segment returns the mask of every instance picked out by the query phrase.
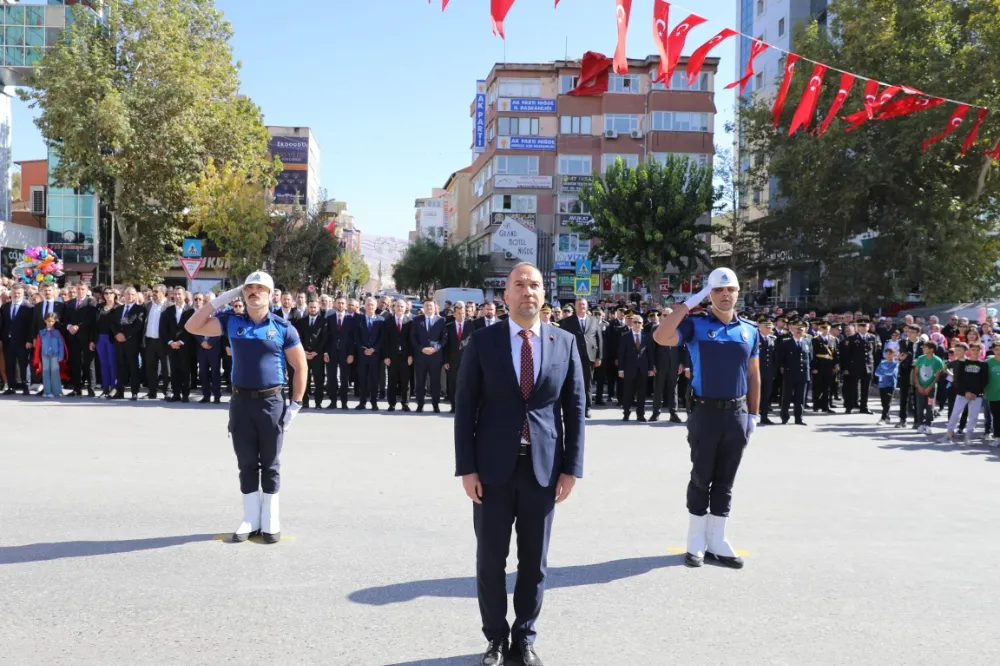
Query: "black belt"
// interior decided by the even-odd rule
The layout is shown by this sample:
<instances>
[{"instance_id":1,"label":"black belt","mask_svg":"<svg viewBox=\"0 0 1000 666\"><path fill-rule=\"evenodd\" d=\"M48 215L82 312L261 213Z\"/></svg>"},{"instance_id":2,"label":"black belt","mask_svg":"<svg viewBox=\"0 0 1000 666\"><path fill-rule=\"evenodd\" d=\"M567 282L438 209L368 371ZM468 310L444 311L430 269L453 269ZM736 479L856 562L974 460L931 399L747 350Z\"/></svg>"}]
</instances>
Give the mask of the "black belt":
<instances>
[{"instance_id":1,"label":"black belt","mask_svg":"<svg viewBox=\"0 0 1000 666\"><path fill-rule=\"evenodd\" d=\"M693 401L699 405L714 409L723 410L735 409L746 404L746 397L744 396L738 398L725 400L723 399L707 399L696 396L692 396Z\"/></svg>"},{"instance_id":2,"label":"black belt","mask_svg":"<svg viewBox=\"0 0 1000 666\"><path fill-rule=\"evenodd\" d=\"M252 399L269 397L277 394L281 391L283 387L279 385L271 388L256 390L244 389L236 387L232 389L234 394L241 395Z\"/></svg>"}]
</instances>

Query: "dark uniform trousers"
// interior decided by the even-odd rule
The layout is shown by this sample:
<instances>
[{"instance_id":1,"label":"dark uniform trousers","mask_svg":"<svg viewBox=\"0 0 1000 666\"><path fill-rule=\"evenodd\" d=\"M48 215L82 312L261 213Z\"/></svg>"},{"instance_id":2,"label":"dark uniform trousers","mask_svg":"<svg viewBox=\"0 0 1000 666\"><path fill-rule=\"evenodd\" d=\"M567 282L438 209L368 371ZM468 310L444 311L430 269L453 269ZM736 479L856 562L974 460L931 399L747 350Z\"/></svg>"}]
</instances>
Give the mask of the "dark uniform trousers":
<instances>
[{"instance_id":1,"label":"dark uniform trousers","mask_svg":"<svg viewBox=\"0 0 1000 666\"><path fill-rule=\"evenodd\" d=\"M95 360L96 352L90 350L90 340L85 338L82 330L75 335L65 333L69 355L69 371L74 390L78 392L82 390L84 383L89 390L93 390L96 383L96 377Z\"/></svg>"},{"instance_id":2,"label":"dark uniform trousers","mask_svg":"<svg viewBox=\"0 0 1000 666\"><path fill-rule=\"evenodd\" d=\"M280 485L280 456L283 438L283 420L285 405L281 392L267 397L251 397L234 391L230 406L229 429L238 463L241 492L247 494L261 490L267 494L278 493Z\"/></svg>"},{"instance_id":3,"label":"dark uniform trousers","mask_svg":"<svg viewBox=\"0 0 1000 666\"><path fill-rule=\"evenodd\" d=\"M864 372L856 372L854 368L850 368L848 373L843 378L844 383L843 388L845 409L855 409L868 410L868 400L869 388L871 384L871 373L866 371Z\"/></svg>"},{"instance_id":4,"label":"dark uniform trousers","mask_svg":"<svg viewBox=\"0 0 1000 666\"><path fill-rule=\"evenodd\" d=\"M796 421L802 421L802 411L804 398L806 390L806 381L805 377L797 377L787 368L782 375L781 404L780 416L783 422L789 420L789 410L790 402L793 407L794 417Z\"/></svg>"},{"instance_id":5,"label":"dark uniform trousers","mask_svg":"<svg viewBox=\"0 0 1000 666\"><path fill-rule=\"evenodd\" d=\"M118 376L117 393L123 395L126 387L130 387L133 396L138 394L141 382L139 364L139 357L140 351L138 341L133 338L122 342L115 341L114 346Z\"/></svg>"},{"instance_id":6,"label":"dark uniform trousers","mask_svg":"<svg viewBox=\"0 0 1000 666\"><path fill-rule=\"evenodd\" d=\"M647 390L647 381L648 377L647 373L636 371L631 376L626 372L625 378L619 378L622 385L622 405L623 411L627 413L634 408L638 416L644 416Z\"/></svg>"},{"instance_id":7,"label":"dark uniform trousers","mask_svg":"<svg viewBox=\"0 0 1000 666\"><path fill-rule=\"evenodd\" d=\"M441 376L443 351L439 350L435 354L425 355L419 350L415 350L414 359L416 385L415 390L418 407L423 406L427 390L427 376L430 375L430 385L431 401L433 405L438 405L441 392Z\"/></svg>"},{"instance_id":8,"label":"dark uniform trousers","mask_svg":"<svg viewBox=\"0 0 1000 666\"><path fill-rule=\"evenodd\" d=\"M179 349L167 348L167 353L170 369L170 381L172 393L175 398L180 397L188 398L190 391L190 376L189 353L186 345L182 345Z\"/></svg>"},{"instance_id":9,"label":"dark uniform trousers","mask_svg":"<svg viewBox=\"0 0 1000 666\"><path fill-rule=\"evenodd\" d=\"M833 362L822 359L817 359L816 373L813 377L813 411L820 411L830 409L831 403L831 397L834 375Z\"/></svg>"},{"instance_id":10,"label":"dark uniform trousers","mask_svg":"<svg viewBox=\"0 0 1000 666\"><path fill-rule=\"evenodd\" d=\"M483 484L481 504L473 504L474 527L477 540L477 579L479 606L484 623L483 631L488 640L504 640L510 635L515 641L525 638L532 642L536 635L535 624L541 611L547 567L547 554L553 520L556 486L542 487L535 477L530 453L520 456L512 477L505 484ZM511 627L507 620L506 564L513 525L516 525L518 570L513 598L515 621Z\"/></svg>"},{"instance_id":11,"label":"dark uniform trousers","mask_svg":"<svg viewBox=\"0 0 1000 666\"><path fill-rule=\"evenodd\" d=\"M221 397L221 379L220 370L222 358L222 336L210 339L211 349L204 349L199 342L197 348L201 389L203 396Z\"/></svg>"},{"instance_id":12,"label":"dark uniform trousers","mask_svg":"<svg viewBox=\"0 0 1000 666\"><path fill-rule=\"evenodd\" d=\"M733 485L747 442L748 411L745 403L735 408L719 409L712 405L701 404L696 397L692 402L690 415L687 420L689 444L691 448L692 471L687 493L687 508L692 515L701 516L710 511L715 516L728 517L730 511Z\"/></svg>"},{"instance_id":13,"label":"dark uniform trousers","mask_svg":"<svg viewBox=\"0 0 1000 666\"><path fill-rule=\"evenodd\" d=\"M327 384L327 395L334 404L339 400L342 404L346 404L348 393L350 378L351 367L346 361L346 359L339 359L331 356L331 360L327 367L327 372L326 376Z\"/></svg>"}]
</instances>

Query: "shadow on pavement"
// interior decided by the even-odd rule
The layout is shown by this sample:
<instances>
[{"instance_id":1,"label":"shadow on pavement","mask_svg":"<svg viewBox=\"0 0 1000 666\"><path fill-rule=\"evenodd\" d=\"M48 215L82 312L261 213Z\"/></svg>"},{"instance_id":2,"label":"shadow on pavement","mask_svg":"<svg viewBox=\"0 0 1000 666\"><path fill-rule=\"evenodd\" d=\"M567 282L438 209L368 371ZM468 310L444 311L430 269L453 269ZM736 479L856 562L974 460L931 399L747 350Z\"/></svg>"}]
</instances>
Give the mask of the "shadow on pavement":
<instances>
[{"instance_id":1,"label":"shadow on pavement","mask_svg":"<svg viewBox=\"0 0 1000 666\"><path fill-rule=\"evenodd\" d=\"M930 436L917 433L908 426L904 428L868 426L846 426L831 425L817 427L818 431L856 437L860 436L875 440L883 440L887 442L879 445L883 450L959 452L965 455L981 456L992 462L1000 462L1000 449L994 449L982 442L978 435L967 445L947 442L944 438L947 430L943 427L935 429Z\"/></svg>"},{"instance_id":2,"label":"shadow on pavement","mask_svg":"<svg viewBox=\"0 0 1000 666\"><path fill-rule=\"evenodd\" d=\"M546 578L546 589L602 584L645 574L657 569L684 565L684 554L667 556L647 557L617 560L593 564L554 568L549 568ZM410 601L421 597L472 598L477 597L475 577L424 580L399 583L385 586L368 588L351 593L348 598L355 603L379 606ZM512 593L516 574L510 572L507 576L507 592Z\"/></svg>"},{"instance_id":3,"label":"shadow on pavement","mask_svg":"<svg viewBox=\"0 0 1000 666\"><path fill-rule=\"evenodd\" d=\"M394 663L385 666L475 666L479 664L481 656L480 654L472 654L470 655L425 659L413 661ZM505 660L505 663L514 663L510 662Z\"/></svg>"},{"instance_id":4,"label":"shadow on pavement","mask_svg":"<svg viewBox=\"0 0 1000 666\"><path fill-rule=\"evenodd\" d=\"M0 547L0 565L46 561L58 559L125 553L171 547L193 542L212 541L217 534L195 534L167 537L160 537L115 541L76 541L28 544L19 546Z\"/></svg>"}]
</instances>

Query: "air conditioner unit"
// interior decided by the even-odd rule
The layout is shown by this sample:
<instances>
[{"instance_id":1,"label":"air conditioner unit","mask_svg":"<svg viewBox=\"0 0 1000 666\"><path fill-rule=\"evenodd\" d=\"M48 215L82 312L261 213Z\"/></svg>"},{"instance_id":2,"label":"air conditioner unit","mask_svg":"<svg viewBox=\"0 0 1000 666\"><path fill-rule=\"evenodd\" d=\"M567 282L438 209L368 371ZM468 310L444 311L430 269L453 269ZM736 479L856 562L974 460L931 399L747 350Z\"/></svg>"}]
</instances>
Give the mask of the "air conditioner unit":
<instances>
[{"instance_id":1,"label":"air conditioner unit","mask_svg":"<svg viewBox=\"0 0 1000 666\"><path fill-rule=\"evenodd\" d=\"M641 130L631 130L630 134L631 138L636 139L640 139L644 136Z\"/></svg>"},{"instance_id":2,"label":"air conditioner unit","mask_svg":"<svg viewBox=\"0 0 1000 666\"><path fill-rule=\"evenodd\" d=\"M38 187L31 190L31 214L35 216L46 216L46 193L44 187Z\"/></svg>"},{"instance_id":3,"label":"air conditioner unit","mask_svg":"<svg viewBox=\"0 0 1000 666\"><path fill-rule=\"evenodd\" d=\"M617 139L618 137L618 132L615 130L611 129L605 131L605 135L604 135L606 139Z\"/></svg>"}]
</instances>

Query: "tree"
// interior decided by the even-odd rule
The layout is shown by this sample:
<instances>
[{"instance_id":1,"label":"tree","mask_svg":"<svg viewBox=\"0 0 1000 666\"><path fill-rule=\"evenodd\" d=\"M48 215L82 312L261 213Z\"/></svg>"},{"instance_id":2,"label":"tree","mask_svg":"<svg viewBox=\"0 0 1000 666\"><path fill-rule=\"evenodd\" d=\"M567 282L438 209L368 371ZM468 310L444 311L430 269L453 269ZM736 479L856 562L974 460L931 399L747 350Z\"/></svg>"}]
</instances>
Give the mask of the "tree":
<instances>
[{"instance_id":1,"label":"tree","mask_svg":"<svg viewBox=\"0 0 1000 666\"><path fill-rule=\"evenodd\" d=\"M444 287L482 288L490 271L489 263L482 262L469 243L464 243L457 245L442 245L431 239L421 237L414 243L408 246L393 268L393 277L398 291L414 293L426 298L431 290Z\"/></svg>"},{"instance_id":2,"label":"tree","mask_svg":"<svg viewBox=\"0 0 1000 666\"><path fill-rule=\"evenodd\" d=\"M361 254L353 250L344 250L340 254L333 266L332 281L337 290L346 293L358 293L359 289L370 279L370 270Z\"/></svg>"},{"instance_id":3,"label":"tree","mask_svg":"<svg viewBox=\"0 0 1000 666\"><path fill-rule=\"evenodd\" d=\"M701 166L685 157L668 155L665 162L649 161L632 170L619 157L603 176L595 174L592 184L584 186L578 197L591 213L592 222L570 224L573 230L593 240L590 257L606 261L619 260L622 274L642 278L647 285L654 285L667 267L674 266L684 273L693 273L701 266L709 263L710 244L703 237L712 231L711 223L703 223L704 216L712 211L719 194L713 187L711 166Z\"/></svg>"},{"instance_id":4,"label":"tree","mask_svg":"<svg viewBox=\"0 0 1000 666\"><path fill-rule=\"evenodd\" d=\"M847 134L844 122L834 121L826 135L817 138L801 131L788 138L786 129L813 65L800 61L792 81L782 125L772 131L770 103L761 99L740 109L745 147L754 164L750 174L761 191L774 177L779 195L760 222L763 263L769 267L806 266L816 274L821 304L860 303L867 307L902 299L917 290L928 301L956 301L990 293L999 281L995 261L1000 251L997 219L1000 181L982 150L998 137L986 122L975 145L964 157L959 151L978 110L973 108L958 132L923 152L920 143L944 129L955 105L949 104L907 116L867 123ZM1000 103L1000 89L996 84L1000 69L1000 0L905 0L840 0L826 29L814 24L796 29L796 50L804 56L879 80L911 86L929 93L996 109ZM826 76L816 118L824 118L836 92L839 73L830 72ZM862 109L863 81L856 81L842 115Z\"/></svg>"},{"instance_id":5,"label":"tree","mask_svg":"<svg viewBox=\"0 0 1000 666\"><path fill-rule=\"evenodd\" d=\"M22 173L19 169L13 172L11 182L11 190L10 190L12 202L21 202Z\"/></svg>"},{"instance_id":6,"label":"tree","mask_svg":"<svg viewBox=\"0 0 1000 666\"><path fill-rule=\"evenodd\" d=\"M41 110L36 122L45 140L58 147L61 158L52 176L62 186L92 188L111 211L120 240L117 254L121 277L135 281L152 281L164 273L180 247L183 213L189 204L189 187L202 173L211 156L237 170L259 162L266 153L269 138L258 107L248 99L237 97L239 81L229 42L233 31L211 0L105 0L101 19L79 4L73 8L75 19L33 72L32 89L19 91L22 98Z\"/></svg>"},{"instance_id":7,"label":"tree","mask_svg":"<svg viewBox=\"0 0 1000 666\"><path fill-rule=\"evenodd\" d=\"M341 254L341 249L327 228L325 220L321 218L318 210L307 212L297 204L290 212L272 214L267 243L264 249L262 265L266 266L278 284L290 289L302 288L310 284L319 284L332 276L335 262Z\"/></svg>"}]
</instances>

